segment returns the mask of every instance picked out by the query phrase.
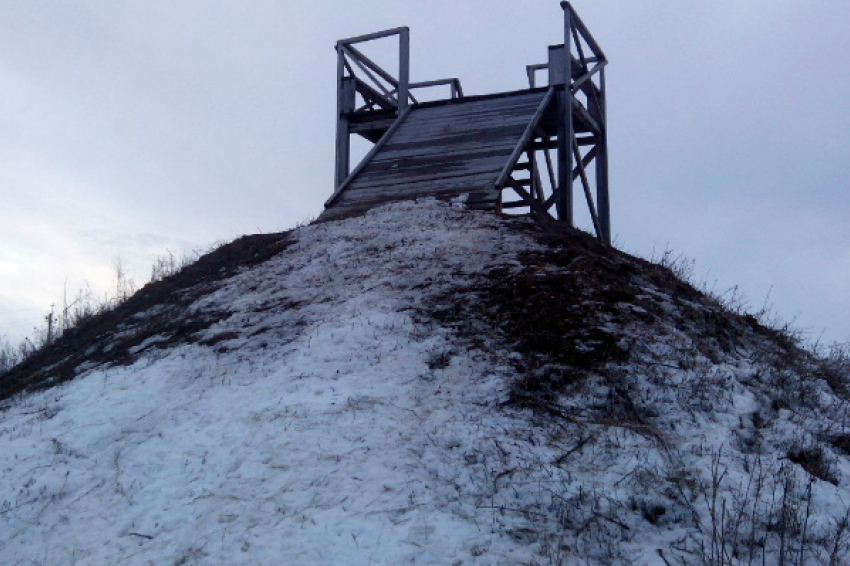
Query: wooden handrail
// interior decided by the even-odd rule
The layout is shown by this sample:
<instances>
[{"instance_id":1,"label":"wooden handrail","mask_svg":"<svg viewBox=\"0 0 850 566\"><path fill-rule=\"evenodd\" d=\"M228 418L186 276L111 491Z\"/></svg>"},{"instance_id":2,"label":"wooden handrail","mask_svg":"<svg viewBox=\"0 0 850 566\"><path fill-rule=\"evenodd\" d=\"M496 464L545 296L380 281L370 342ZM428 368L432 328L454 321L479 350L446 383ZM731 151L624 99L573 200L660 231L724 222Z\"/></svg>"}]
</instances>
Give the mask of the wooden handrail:
<instances>
[{"instance_id":1,"label":"wooden handrail","mask_svg":"<svg viewBox=\"0 0 850 566\"><path fill-rule=\"evenodd\" d=\"M451 99L462 98L464 96L460 80L457 78L449 78L447 79L441 79L411 83L409 86L410 89L421 88L425 88L435 86L449 85L451 88Z\"/></svg>"},{"instance_id":2,"label":"wooden handrail","mask_svg":"<svg viewBox=\"0 0 850 566\"><path fill-rule=\"evenodd\" d=\"M404 32L409 32L409 28L403 25L402 27L394 28L382 31L375 32L341 40L338 41L337 44L344 44L349 46L355 43L359 43L376 39L387 37L394 35L399 35Z\"/></svg>"},{"instance_id":3,"label":"wooden handrail","mask_svg":"<svg viewBox=\"0 0 850 566\"><path fill-rule=\"evenodd\" d=\"M575 27L585 40L593 52L595 56L601 59L607 59L604 54L604 53L575 10L568 1L561 1L561 7L565 10L569 10L571 14L571 19Z\"/></svg>"}]
</instances>

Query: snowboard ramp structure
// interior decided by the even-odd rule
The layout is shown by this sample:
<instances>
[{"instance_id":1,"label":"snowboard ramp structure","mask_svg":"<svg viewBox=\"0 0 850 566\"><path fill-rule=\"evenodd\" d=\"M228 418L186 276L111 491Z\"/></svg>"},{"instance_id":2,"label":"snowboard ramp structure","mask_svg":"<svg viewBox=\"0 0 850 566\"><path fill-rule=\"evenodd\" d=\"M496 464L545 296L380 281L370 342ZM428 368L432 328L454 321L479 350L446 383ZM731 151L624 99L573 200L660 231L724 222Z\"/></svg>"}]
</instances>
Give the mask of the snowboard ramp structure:
<instances>
[{"instance_id":1,"label":"snowboard ramp structure","mask_svg":"<svg viewBox=\"0 0 850 566\"><path fill-rule=\"evenodd\" d=\"M322 221L349 216L391 201L431 197L462 203L469 208L547 215L574 226L574 183L580 185L596 238L609 245L611 240L605 90L605 55L569 2L561 2L564 18L564 44L549 46L547 63L527 66L528 89L477 96L465 96L458 78L419 82L409 81L409 29L404 27L342 40L336 43L338 92L335 191L326 203ZM394 76L360 51L363 43L388 39L398 39L398 73ZM350 170L351 138L355 134L375 144L355 168ZM419 102L416 90L449 87L449 98ZM548 83L537 87L537 75L548 72Z\"/></svg>"}]
</instances>

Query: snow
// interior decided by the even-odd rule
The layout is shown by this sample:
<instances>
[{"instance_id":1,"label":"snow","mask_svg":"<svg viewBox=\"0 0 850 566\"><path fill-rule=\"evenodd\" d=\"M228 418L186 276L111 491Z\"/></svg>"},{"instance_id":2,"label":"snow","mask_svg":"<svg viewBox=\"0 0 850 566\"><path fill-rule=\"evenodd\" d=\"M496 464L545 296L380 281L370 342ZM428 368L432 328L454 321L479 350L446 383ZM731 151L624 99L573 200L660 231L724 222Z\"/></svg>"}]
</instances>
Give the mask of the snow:
<instances>
[{"instance_id":1,"label":"snow","mask_svg":"<svg viewBox=\"0 0 850 566\"><path fill-rule=\"evenodd\" d=\"M191 561L233 564L426 564L522 562L532 555L501 532L495 533L486 506L492 504L491 471L510 434L524 428L524 422L501 411L508 369L471 352L458 352L449 331L418 321L413 309L429 296L534 243L500 230L494 219L451 212L447 224L444 210L401 205L375 229L372 217L299 229L299 242L285 255L232 279L193 308L227 304L233 315L207 332L237 331L226 352L195 345L148 353L130 367L91 370L65 386L22 398L2 415L2 556L46 564L171 563ZM448 366L432 370L428 364L439 356L449 357ZM282 311L267 308L269 304L300 304Z\"/></svg>"},{"instance_id":2,"label":"snow","mask_svg":"<svg viewBox=\"0 0 850 566\"><path fill-rule=\"evenodd\" d=\"M271 260L228 279L191 307L197 311L226 309L231 315L201 333L199 343L159 350L166 337L154 336L142 344L133 366L88 368L70 383L15 399L0 410L0 564L363 564L503 564L616 563L661 564L709 529L710 516L697 486L711 480L711 462L726 454L727 479L720 496L730 499L748 479L736 429L764 403L750 383L761 369L751 350L714 364L696 353L692 369L658 366L684 347L677 329L651 339L624 334L624 339L646 343L629 367L635 397L662 409L651 430L584 418L609 391L602 377L559 402L572 420L555 423L504 404L515 375L511 352L495 331L476 347L425 314L431 301L471 285L492 267L522 268L521 254L543 247L529 234L508 228L496 215L458 210L432 202L392 204L357 218L302 227L292 233L296 243ZM838 486L818 481L812 487L815 530L825 531L850 502L845 479ZM779 416L765 433L776 441L814 429L811 415L802 410ZM694 494L690 510L667 491L676 472ZM667 510L654 525L644 518L654 505ZM850 478L846 457L836 464L843 478ZM821 388L823 404L836 399ZM641 356L657 365L638 365ZM766 455L764 466L780 458Z\"/></svg>"}]
</instances>

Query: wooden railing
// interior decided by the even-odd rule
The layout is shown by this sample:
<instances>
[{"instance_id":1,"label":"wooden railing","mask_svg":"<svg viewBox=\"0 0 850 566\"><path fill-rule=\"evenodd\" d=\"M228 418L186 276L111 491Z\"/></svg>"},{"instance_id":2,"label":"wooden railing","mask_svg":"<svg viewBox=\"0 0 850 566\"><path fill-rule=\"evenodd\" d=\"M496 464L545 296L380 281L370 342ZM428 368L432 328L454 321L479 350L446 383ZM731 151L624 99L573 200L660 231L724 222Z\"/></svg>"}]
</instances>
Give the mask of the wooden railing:
<instances>
[{"instance_id":1,"label":"wooden railing","mask_svg":"<svg viewBox=\"0 0 850 566\"><path fill-rule=\"evenodd\" d=\"M352 78L358 80L357 92L378 106L396 108L401 112L411 103L418 103L411 90L445 85L450 87L450 97L453 99L462 97L463 93L459 78L452 78L410 83L409 30L406 26L341 40L337 42L338 64L338 75L339 79ZM399 70L397 78L376 63L354 45L393 36L399 36Z\"/></svg>"},{"instance_id":2,"label":"wooden railing","mask_svg":"<svg viewBox=\"0 0 850 566\"><path fill-rule=\"evenodd\" d=\"M341 40L336 43L338 108L335 188L339 189L350 172L350 135L358 134L374 143L386 132L392 123L402 115L408 106L419 103L412 90L448 86L451 99L463 98L463 91L459 79L454 78L417 82L410 82L410 51L409 28L400 27ZM398 53L399 66L397 76L383 68L357 47L363 43L397 36L399 42Z\"/></svg>"}]
</instances>

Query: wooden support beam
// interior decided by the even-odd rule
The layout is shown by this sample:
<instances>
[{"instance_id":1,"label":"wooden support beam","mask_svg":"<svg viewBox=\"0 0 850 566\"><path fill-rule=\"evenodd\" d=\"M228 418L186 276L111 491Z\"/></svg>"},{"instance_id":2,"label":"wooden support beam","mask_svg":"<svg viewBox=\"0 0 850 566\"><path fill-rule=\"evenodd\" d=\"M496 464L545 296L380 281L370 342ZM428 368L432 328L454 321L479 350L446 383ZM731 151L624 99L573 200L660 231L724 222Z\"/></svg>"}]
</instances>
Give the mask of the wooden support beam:
<instances>
[{"instance_id":1,"label":"wooden support beam","mask_svg":"<svg viewBox=\"0 0 850 566\"><path fill-rule=\"evenodd\" d=\"M341 51L338 56L338 93L337 109L338 113L337 117L334 180L337 189L349 174L350 168L350 123L347 115L353 110L356 102L355 85L356 78L344 76L344 56Z\"/></svg>"},{"instance_id":2,"label":"wooden support beam","mask_svg":"<svg viewBox=\"0 0 850 566\"><path fill-rule=\"evenodd\" d=\"M592 79L594 75L602 71L603 68L607 65L607 61L602 61L595 64L588 72L584 74L575 81L572 86L572 91L574 94L578 92L586 82Z\"/></svg>"},{"instance_id":3,"label":"wooden support beam","mask_svg":"<svg viewBox=\"0 0 850 566\"><path fill-rule=\"evenodd\" d=\"M563 81L559 94L558 117L558 147L557 151L558 173L557 188L553 191L558 219L573 227L572 162L572 153L570 147L574 136L573 113L572 104L573 96L570 90L570 84L573 74L573 61L571 44L572 12L568 3L562 2L562 8L565 7L563 27L564 31L563 63ZM550 48L550 56L554 55Z\"/></svg>"},{"instance_id":4,"label":"wooden support beam","mask_svg":"<svg viewBox=\"0 0 850 566\"><path fill-rule=\"evenodd\" d=\"M378 78L373 74L372 70L397 89L398 87L398 82L356 49L350 46L343 46L343 51L348 54L350 59L373 83L382 93L384 97L395 105L397 102L390 92Z\"/></svg>"},{"instance_id":5,"label":"wooden support beam","mask_svg":"<svg viewBox=\"0 0 850 566\"><path fill-rule=\"evenodd\" d=\"M361 64L367 67L393 87L397 89L399 85L398 80L391 75L381 67L375 63L368 57L359 50L351 45L345 45L343 48L355 62L360 61Z\"/></svg>"},{"instance_id":6,"label":"wooden support beam","mask_svg":"<svg viewBox=\"0 0 850 566\"><path fill-rule=\"evenodd\" d=\"M353 134L360 134L370 132L377 130L385 130L392 126L397 118L393 117L391 118L385 118L360 122L350 121L349 126L349 132Z\"/></svg>"},{"instance_id":7,"label":"wooden support beam","mask_svg":"<svg viewBox=\"0 0 850 566\"><path fill-rule=\"evenodd\" d=\"M558 139L545 139L541 141L534 141L529 143L528 148L535 151L545 150L552 149L557 149L558 145Z\"/></svg>"},{"instance_id":8,"label":"wooden support beam","mask_svg":"<svg viewBox=\"0 0 850 566\"><path fill-rule=\"evenodd\" d=\"M387 97L376 90L367 83L359 79L355 78L357 92L362 96L365 101L373 103L381 107L381 109L387 110L396 108L395 100Z\"/></svg>"},{"instance_id":9,"label":"wooden support beam","mask_svg":"<svg viewBox=\"0 0 850 566\"><path fill-rule=\"evenodd\" d=\"M543 192L542 182L534 151L527 151L527 158L531 166L530 173L532 183L532 195L538 202L542 203L545 199Z\"/></svg>"},{"instance_id":10,"label":"wooden support beam","mask_svg":"<svg viewBox=\"0 0 850 566\"><path fill-rule=\"evenodd\" d=\"M572 101L573 114L585 127L593 133L598 135L602 130L599 125L589 112L574 95L570 94Z\"/></svg>"},{"instance_id":11,"label":"wooden support beam","mask_svg":"<svg viewBox=\"0 0 850 566\"><path fill-rule=\"evenodd\" d=\"M505 185L515 191L533 212L545 212L538 201L532 197L532 196L524 187L513 179L508 179Z\"/></svg>"},{"instance_id":12,"label":"wooden support beam","mask_svg":"<svg viewBox=\"0 0 850 566\"><path fill-rule=\"evenodd\" d=\"M520 200L518 201L513 201L505 202L501 203L501 208L506 209L520 208L525 207L529 207L529 203L524 200Z\"/></svg>"},{"instance_id":13,"label":"wooden support beam","mask_svg":"<svg viewBox=\"0 0 850 566\"><path fill-rule=\"evenodd\" d=\"M592 148L581 160L580 165L586 168L596 157L596 148ZM555 205L557 195L554 193L545 201L544 205L548 211L554 203ZM572 176L572 180L579 178L581 169L578 165L573 169ZM551 158L549 158L547 153L547 158L551 163ZM552 186L555 186L554 182Z\"/></svg>"},{"instance_id":14,"label":"wooden support beam","mask_svg":"<svg viewBox=\"0 0 850 566\"><path fill-rule=\"evenodd\" d=\"M573 24L591 49L596 57L600 59L607 59L602 50L577 13L573 8L570 3L562 0L561 5L565 10L570 12L571 20Z\"/></svg>"},{"instance_id":15,"label":"wooden support beam","mask_svg":"<svg viewBox=\"0 0 850 566\"><path fill-rule=\"evenodd\" d=\"M597 236L600 240L604 240L602 231L599 220L590 190L589 182L586 173L584 164L580 154L578 145L573 140L573 153L576 160L579 165L578 167L582 185L586 198L593 225Z\"/></svg>"},{"instance_id":16,"label":"wooden support beam","mask_svg":"<svg viewBox=\"0 0 850 566\"><path fill-rule=\"evenodd\" d=\"M496 189L503 187L510 174L518 161L520 156L531 140L535 130L543 114L548 107L555 95L555 87L550 87L540 104L507 162L501 172L495 184Z\"/></svg>"},{"instance_id":17,"label":"wooden support beam","mask_svg":"<svg viewBox=\"0 0 850 566\"><path fill-rule=\"evenodd\" d=\"M571 27L572 37L577 51L579 56L578 58L583 71L587 68L587 62L584 54L584 50L578 33L574 24Z\"/></svg>"},{"instance_id":18,"label":"wooden support beam","mask_svg":"<svg viewBox=\"0 0 850 566\"><path fill-rule=\"evenodd\" d=\"M600 76L601 85L598 110L601 118L602 130L596 147L598 154L596 162L597 203L599 210L599 217L604 243L611 246L611 225L609 191L607 135L607 124L605 90L605 75L603 70Z\"/></svg>"},{"instance_id":19,"label":"wooden support beam","mask_svg":"<svg viewBox=\"0 0 850 566\"><path fill-rule=\"evenodd\" d=\"M548 149L543 151L547 167L547 171L549 178L550 183L550 187L554 190L557 185L553 163L549 150ZM545 209L548 210L551 206L551 205Z\"/></svg>"},{"instance_id":20,"label":"wooden support beam","mask_svg":"<svg viewBox=\"0 0 850 566\"><path fill-rule=\"evenodd\" d=\"M398 91L398 102L399 110L403 111L408 107L409 101L410 67L409 38L409 30L404 29L400 32L399 41L399 78L396 87Z\"/></svg>"}]
</instances>

